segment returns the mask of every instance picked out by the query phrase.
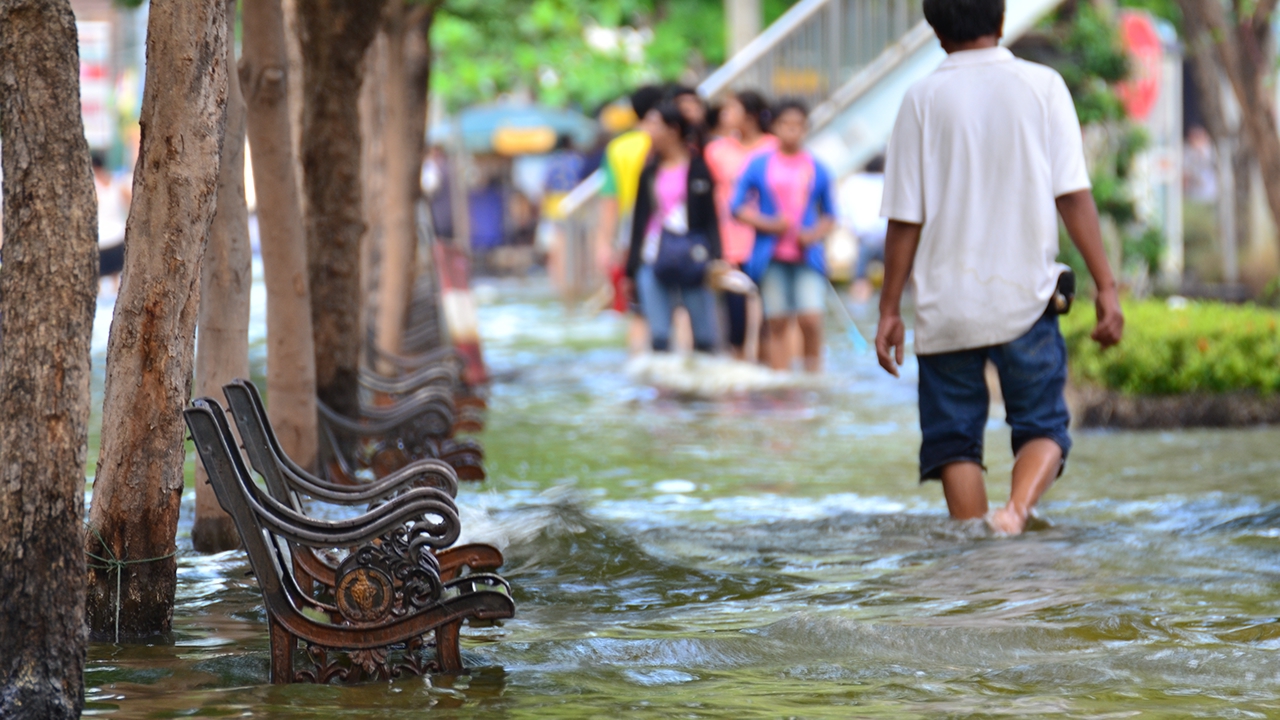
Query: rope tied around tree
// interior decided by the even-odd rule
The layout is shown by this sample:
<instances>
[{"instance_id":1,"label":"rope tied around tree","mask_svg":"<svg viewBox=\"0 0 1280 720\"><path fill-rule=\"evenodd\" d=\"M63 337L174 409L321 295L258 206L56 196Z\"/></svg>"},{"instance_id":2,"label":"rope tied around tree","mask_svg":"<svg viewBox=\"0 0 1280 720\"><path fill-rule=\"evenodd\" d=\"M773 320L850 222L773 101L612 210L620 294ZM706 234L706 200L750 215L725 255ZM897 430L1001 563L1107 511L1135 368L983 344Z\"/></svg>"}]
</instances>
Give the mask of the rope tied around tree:
<instances>
[{"instance_id":1,"label":"rope tied around tree","mask_svg":"<svg viewBox=\"0 0 1280 720\"><path fill-rule=\"evenodd\" d=\"M164 560L175 557L177 550L162 556L150 558L131 560L119 560L105 540L97 530L86 522L85 526L97 537L99 543L109 557L104 557L85 550L86 555L92 559L98 561L101 565L89 563L88 567L105 571L109 573L114 572L116 577L116 589L114 603L114 623L115 643L119 644L119 621L122 602L121 593L123 570L131 565L142 564Z\"/></svg>"}]
</instances>

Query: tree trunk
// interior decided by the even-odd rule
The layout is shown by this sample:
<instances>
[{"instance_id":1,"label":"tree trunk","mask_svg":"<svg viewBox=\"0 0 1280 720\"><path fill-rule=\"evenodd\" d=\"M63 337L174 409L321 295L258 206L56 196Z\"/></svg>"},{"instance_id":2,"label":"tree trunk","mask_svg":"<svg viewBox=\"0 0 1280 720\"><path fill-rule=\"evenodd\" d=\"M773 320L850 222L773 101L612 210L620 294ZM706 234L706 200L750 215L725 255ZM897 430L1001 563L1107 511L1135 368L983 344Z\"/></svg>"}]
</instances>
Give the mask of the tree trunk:
<instances>
[{"instance_id":1,"label":"tree trunk","mask_svg":"<svg viewBox=\"0 0 1280 720\"><path fill-rule=\"evenodd\" d=\"M1239 250L1247 233L1248 206L1252 181L1250 162L1252 155L1246 138L1242 134L1238 117L1232 122L1224 105L1221 64L1209 33L1199 22L1199 14L1184 15L1184 30L1188 57L1197 89L1206 130L1214 141L1217 156L1219 197L1217 205L1219 240L1221 246L1224 282L1234 285L1239 282Z\"/></svg>"},{"instance_id":2,"label":"tree trunk","mask_svg":"<svg viewBox=\"0 0 1280 720\"><path fill-rule=\"evenodd\" d=\"M1216 0L1179 0L1179 6L1194 25L1205 29L1215 46L1224 71L1232 86L1241 110L1243 128L1260 168L1268 204L1274 219L1280 225L1280 133L1277 128L1274 105L1268 90L1274 55L1269 19L1276 8L1276 0L1261 0L1250 17L1228 18L1226 6ZM1238 12L1244 10L1237 4Z\"/></svg>"},{"instance_id":3,"label":"tree trunk","mask_svg":"<svg viewBox=\"0 0 1280 720\"><path fill-rule=\"evenodd\" d=\"M244 36L241 74L249 105L248 128L254 155L253 173L259 199L257 212L267 301L268 351L267 378L268 414L285 452L305 467L314 465L318 437L315 398L315 365L306 242L294 165L295 161L288 96L290 84L285 22L280 0L246 3L243 20Z\"/></svg>"},{"instance_id":4,"label":"tree trunk","mask_svg":"<svg viewBox=\"0 0 1280 720\"><path fill-rule=\"evenodd\" d=\"M221 387L234 379L248 377L248 334L252 277L252 262L244 181L244 163L246 110L236 73L228 72L226 131L219 173L217 203L202 267L198 321L195 379L196 395L222 398ZM202 465L197 464L196 473L196 501L192 540L195 551L211 553L234 549L240 543L232 518L220 507ZM226 66L235 68L233 35L236 17L236 0L225 0L227 35Z\"/></svg>"},{"instance_id":5,"label":"tree trunk","mask_svg":"<svg viewBox=\"0 0 1280 720\"><path fill-rule=\"evenodd\" d=\"M85 540L89 553L130 563L123 567L89 572L88 618L91 631L98 637L146 637L170 631L176 579L175 538L183 483L184 429L181 413L190 395L201 262L215 206L227 104L226 21L223 0L157 0L151 4L147 38L147 71L140 121L143 128L126 237L124 269L108 344L102 439L89 522L94 530Z\"/></svg>"},{"instance_id":6,"label":"tree trunk","mask_svg":"<svg viewBox=\"0 0 1280 720\"><path fill-rule=\"evenodd\" d=\"M67 0L0 0L0 134L3 138L3 215L6 219L4 265L0 272L0 315L3 319L3 341L0 345L0 588L0 717L21 720L78 718L84 702L83 672L85 663L83 526L84 482L90 402L90 342L97 287L96 200L80 111L77 32Z\"/></svg>"},{"instance_id":7,"label":"tree trunk","mask_svg":"<svg viewBox=\"0 0 1280 720\"><path fill-rule=\"evenodd\" d=\"M363 340L360 336L360 241L363 230L360 179L360 128L358 104L364 53L376 34L381 18L382 0L298 0L298 8L305 83L302 154L307 213L307 230L318 397L339 412L353 416L357 410L358 363Z\"/></svg>"},{"instance_id":8,"label":"tree trunk","mask_svg":"<svg viewBox=\"0 0 1280 720\"><path fill-rule=\"evenodd\" d=\"M411 199L415 204L422 195L420 180L421 165L425 158L427 124L428 120L431 60L430 47L430 34L439 2L416 7L409 14L404 49L405 77L407 81L408 115L407 135L409 156L415 159L407 179L411 192Z\"/></svg>"},{"instance_id":9,"label":"tree trunk","mask_svg":"<svg viewBox=\"0 0 1280 720\"><path fill-rule=\"evenodd\" d=\"M383 137L385 182L381 200L383 227L380 260L378 309L376 323L376 341L382 350L393 353L400 352L410 291L414 273L414 254L415 238L413 218L414 188L421 155L409 156L416 146L410 140L410 113L405 51L408 20L403 0L389 0L385 26L384 82L385 115L383 125Z\"/></svg>"},{"instance_id":10,"label":"tree trunk","mask_svg":"<svg viewBox=\"0 0 1280 720\"><path fill-rule=\"evenodd\" d=\"M385 78L387 38L381 30L365 54L365 76L358 101L361 121L361 171L363 216L366 227L361 242L361 275L360 282L365 318L371 310L376 313L378 308L379 272L383 267L380 258L382 251L385 220L384 201L386 177L384 151L387 83ZM386 373L390 369L380 368Z\"/></svg>"}]
</instances>

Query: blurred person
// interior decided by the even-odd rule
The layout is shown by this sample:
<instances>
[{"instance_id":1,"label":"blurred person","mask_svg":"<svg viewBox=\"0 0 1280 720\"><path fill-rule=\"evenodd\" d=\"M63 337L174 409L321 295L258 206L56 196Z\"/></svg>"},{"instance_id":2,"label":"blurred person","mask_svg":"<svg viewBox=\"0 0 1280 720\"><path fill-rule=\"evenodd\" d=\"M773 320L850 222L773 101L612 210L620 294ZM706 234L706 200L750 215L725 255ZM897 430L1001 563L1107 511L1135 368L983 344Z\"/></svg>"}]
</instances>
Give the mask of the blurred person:
<instances>
[{"instance_id":1,"label":"blurred person","mask_svg":"<svg viewBox=\"0 0 1280 720\"><path fill-rule=\"evenodd\" d=\"M708 129L707 143L733 133L722 124L721 114L723 106L720 104L709 104L707 108L706 117L706 122Z\"/></svg>"},{"instance_id":2,"label":"blurred person","mask_svg":"<svg viewBox=\"0 0 1280 720\"><path fill-rule=\"evenodd\" d=\"M1194 126L1188 131L1184 149L1183 172L1184 191L1188 200L1206 204L1216 202L1218 195L1217 154L1211 136L1203 127Z\"/></svg>"},{"instance_id":3,"label":"blurred person","mask_svg":"<svg viewBox=\"0 0 1280 720\"><path fill-rule=\"evenodd\" d=\"M901 296L909 278L915 292L916 318L914 336L919 370L920 480L940 480L952 518L984 518L998 534L1020 534L1040 497L1061 474L1071 447L1066 401L1067 353L1058 322L1061 269L1054 263L1059 251L1059 215L1097 284L1097 325L1092 338L1105 348L1120 341L1124 323L1114 278L1106 260L1074 103L1062 76L1047 67L1018 59L999 45L1004 19L1005 0L924 0L923 11L948 56L939 68L907 90L888 147L883 213L890 221L876 348L881 367L896 377L904 360L905 328L900 315ZM989 361L998 371L1015 460L1008 503L989 516L984 478L983 445L990 400L984 372Z\"/></svg>"},{"instance_id":4,"label":"blurred person","mask_svg":"<svg viewBox=\"0 0 1280 720\"><path fill-rule=\"evenodd\" d=\"M710 129L707 122L708 106L695 88L682 85L675 85L670 92L670 97L675 101L680 113L690 126L690 136L695 144L700 148L705 147L709 137Z\"/></svg>"},{"instance_id":5,"label":"blurred person","mask_svg":"<svg viewBox=\"0 0 1280 720\"><path fill-rule=\"evenodd\" d=\"M641 316L630 307L629 300L635 294L625 271L631 238L632 217L640 176L649 155L652 141L649 133L639 124L630 130L621 133L606 146L601 169L605 177L598 211L596 244L601 271L614 285L614 308L621 313L631 311L632 320L628 332L628 345L634 353L645 345L646 327ZM657 86L647 85L636 89L629 98L635 117L643 120L663 99L663 90Z\"/></svg>"},{"instance_id":6,"label":"blurred person","mask_svg":"<svg viewBox=\"0 0 1280 720\"><path fill-rule=\"evenodd\" d=\"M423 163L420 178L420 185L429 205L433 228L436 238L444 242L453 243L454 233L452 189L453 181L451 164L444 149L439 146L433 146L427 150L427 156Z\"/></svg>"},{"instance_id":7,"label":"blurred person","mask_svg":"<svg viewBox=\"0 0 1280 720\"><path fill-rule=\"evenodd\" d=\"M791 100L780 103L773 113L772 130L778 141L778 149L752 158L741 177L731 207L735 217L758 231L745 271L759 284L767 327L767 356L773 369L789 370L793 360L787 336L792 323L799 325L805 371L820 372L823 343L823 320L829 283L827 279L824 240L835 226L832 173L803 147L808 125L808 109L802 101Z\"/></svg>"},{"instance_id":8,"label":"blurred person","mask_svg":"<svg viewBox=\"0 0 1280 720\"><path fill-rule=\"evenodd\" d=\"M676 104L669 101L650 111L645 119L652 136L654 154L642 171L634 212L626 275L633 279L650 331L653 352L671 351L672 318L677 306L683 306L689 315L695 352L714 353L717 341L714 295L705 283L707 263L722 256L710 170L692 139L693 129Z\"/></svg>"},{"instance_id":9,"label":"blurred person","mask_svg":"<svg viewBox=\"0 0 1280 720\"><path fill-rule=\"evenodd\" d=\"M883 265L885 241L889 221L880 215L884 186L884 157L880 154L868 162L863 171L848 178L840 184L839 199L839 216L841 225L854 234L857 240L858 251L851 294L855 302L866 303L873 293L873 283L867 272L874 261Z\"/></svg>"},{"instance_id":10,"label":"blurred person","mask_svg":"<svg viewBox=\"0 0 1280 720\"><path fill-rule=\"evenodd\" d=\"M756 155L773 151L778 147L777 138L767 132L771 117L771 112L765 99L756 91L743 91L727 98L720 109L718 123L724 134L707 144L705 157L715 183L716 200L724 260L739 270L750 258L757 230L733 217L730 207L738 182L749 161ZM734 356L742 359L746 354L748 297L726 293L727 342Z\"/></svg>"},{"instance_id":11,"label":"blurred person","mask_svg":"<svg viewBox=\"0 0 1280 720\"><path fill-rule=\"evenodd\" d=\"M564 279L564 242L562 222L564 218L560 210L560 202L583 180L584 157L573 148L571 139L568 135L562 134L557 137L555 148L547 160L542 186L542 209L537 230L537 250L546 255L548 273L556 287L563 287Z\"/></svg>"},{"instance_id":12,"label":"blurred person","mask_svg":"<svg viewBox=\"0 0 1280 720\"><path fill-rule=\"evenodd\" d=\"M123 268L125 235L130 203L129 193L105 166L105 155L100 151L90 153L98 210L99 277L108 279L112 288L118 288L119 276Z\"/></svg>"}]
</instances>

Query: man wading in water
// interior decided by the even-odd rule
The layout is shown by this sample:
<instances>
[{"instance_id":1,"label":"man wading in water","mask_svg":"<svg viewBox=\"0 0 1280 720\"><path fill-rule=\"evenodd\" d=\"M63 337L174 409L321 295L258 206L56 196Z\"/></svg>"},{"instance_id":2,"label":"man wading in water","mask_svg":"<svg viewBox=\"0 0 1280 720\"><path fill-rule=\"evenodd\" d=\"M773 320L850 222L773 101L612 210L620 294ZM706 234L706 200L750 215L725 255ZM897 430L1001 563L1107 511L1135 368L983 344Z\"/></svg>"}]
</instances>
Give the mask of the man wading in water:
<instances>
[{"instance_id":1,"label":"man wading in water","mask_svg":"<svg viewBox=\"0 0 1280 720\"><path fill-rule=\"evenodd\" d=\"M1083 256L1097 287L1095 340L1105 348L1120 342L1124 323L1114 279L1106 259L1084 159L1079 122L1063 78L1047 67L1019 60L999 46L1004 16L1004 0L924 0L924 14L949 56L939 69L910 89L902 104L888 149L882 214L890 220L886 243L886 266L876 343L879 364L896 377L904 358L904 326L899 312L902 293L910 275L916 298L915 344L919 363L919 409L923 440L920 455L921 480L940 479L952 518L969 519L987 517L988 505L983 472L983 435L989 403L983 368L991 360L999 372L1015 458L1009 503L989 516L988 523L1000 534L1020 534L1034 505L1062 471L1070 448L1069 417L1063 394L1066 378L1066 350L1052 303L1059 283L1057 214Z\"/></svg>"}]
</instances>

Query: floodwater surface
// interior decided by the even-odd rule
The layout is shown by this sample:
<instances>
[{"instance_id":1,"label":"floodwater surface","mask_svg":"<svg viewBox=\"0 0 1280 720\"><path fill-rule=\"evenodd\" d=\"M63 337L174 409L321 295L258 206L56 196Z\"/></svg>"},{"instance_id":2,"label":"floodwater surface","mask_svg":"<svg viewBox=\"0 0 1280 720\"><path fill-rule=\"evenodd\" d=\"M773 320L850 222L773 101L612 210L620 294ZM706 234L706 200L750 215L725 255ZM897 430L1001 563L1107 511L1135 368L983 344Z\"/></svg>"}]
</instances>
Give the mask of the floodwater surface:
<instances>
[{"instance_id":1,"label":"floodwater surface","mask_svg":"<svg viewBox=\"0 0 1280 720\"><path fill-rule=\"evenodd\" d=\"M833 336L827 377L818 386L710 401L675 398L628 379L621 322L610 318L569 318L541 285L512 283L480 288L485 351L494 375L485 443L490 480L460 492L465 539L495 543L505 550L518 616L500 626L463 631L469 675L341 687L268 685L268 645L260 594L238 552L203 557L190 552L190 496L181 524L178 599L171 641L147 646L92 645L87 676L89 717L454 718L935 718L1093 718L1280 717L1280 430L1079 433L1067 474L1045 499L1042 524L1020 539L993 539L981 525L950 522L937 485L917 485L914 368L895 381ZM993 420L987 436L993 502L1007 495L1009 432Z\"/></svg>"}]
</instances>

